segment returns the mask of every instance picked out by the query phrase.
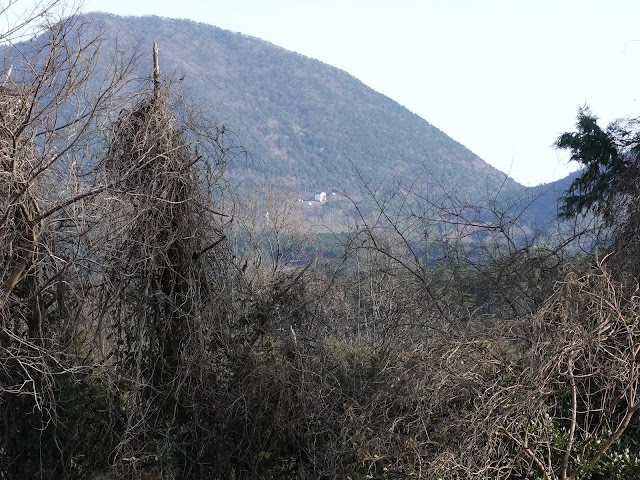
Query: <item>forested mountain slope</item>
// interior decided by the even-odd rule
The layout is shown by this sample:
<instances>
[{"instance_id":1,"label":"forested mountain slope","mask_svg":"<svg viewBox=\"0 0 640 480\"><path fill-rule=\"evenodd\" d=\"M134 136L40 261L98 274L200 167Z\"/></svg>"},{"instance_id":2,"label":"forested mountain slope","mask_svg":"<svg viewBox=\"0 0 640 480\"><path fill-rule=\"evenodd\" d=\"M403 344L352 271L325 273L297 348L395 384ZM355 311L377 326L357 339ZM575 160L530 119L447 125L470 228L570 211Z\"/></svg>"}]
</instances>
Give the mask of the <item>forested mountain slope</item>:
<instances>
[{"instance_id":1,"label":"forested mountain slope","mask_svg":"<svg viewBox=\"0 0 640 480\"><path fill-rule=\"evenodd\" d=\"M119 48L130 53L137 47L146 56L153 42L159 42L161 70L183 80L183 89L203 110L225 124L250 154L250 161L236 163L230 171L234 179L272 179L291 191L307 191L332 188L353 193L361 184L356 171L361 172L368 183L376 184L386 179L418 181L419 189L436 183L448 190L462 191L471 198L482 196L504 185L509 190L518 185L434 126L384 95L376 92L346 72L258 39L192 21L153 17L125 18L99 13L90 14L97 27L104 27L108 37L119 35Z\"/></svg>"}]
</instances>

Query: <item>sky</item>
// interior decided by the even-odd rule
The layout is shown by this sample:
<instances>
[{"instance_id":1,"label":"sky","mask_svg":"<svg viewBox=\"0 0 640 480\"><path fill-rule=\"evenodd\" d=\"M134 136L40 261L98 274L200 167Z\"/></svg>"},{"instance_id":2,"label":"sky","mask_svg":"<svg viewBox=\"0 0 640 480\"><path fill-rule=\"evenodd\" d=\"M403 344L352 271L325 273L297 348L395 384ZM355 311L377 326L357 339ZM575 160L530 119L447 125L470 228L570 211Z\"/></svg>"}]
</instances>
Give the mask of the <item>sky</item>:
<instances>
[{"instance_id":1,"label":"sky","mask_svg":"<svg viewBox=\"0 0 640 480\"><path fill-rule=\"evenodd\" d=\"M534 3L515 0L184 0L84 0L83 11L101 11L122 15L155 15L173 18L187 18L257 37L344 70L414 112L520 183L534 185L562 178L578 166L569 162L568 154L552 148L559 134L573 129L578 108L587 104L601 120L602 127L619 117L640 115L640 0L538 0Z\"/></svg>"}]
</instances>

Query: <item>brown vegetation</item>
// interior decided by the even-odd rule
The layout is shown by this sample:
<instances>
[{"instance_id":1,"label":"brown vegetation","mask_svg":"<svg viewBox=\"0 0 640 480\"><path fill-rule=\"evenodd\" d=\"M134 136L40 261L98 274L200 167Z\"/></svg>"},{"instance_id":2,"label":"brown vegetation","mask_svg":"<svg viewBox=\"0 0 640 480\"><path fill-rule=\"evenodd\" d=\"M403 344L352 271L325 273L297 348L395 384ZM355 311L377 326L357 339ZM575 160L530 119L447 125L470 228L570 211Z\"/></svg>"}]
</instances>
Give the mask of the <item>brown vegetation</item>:
<instances>
[{"instance_id":1,"label":"brown vegetation","mask_svg":"<svg viewBox=\"0 0 640 480\"><path fill-rule=\"evenodd\" d=\"M18 60L7 54L6 79L0 89L0 413L0 479L216 479L251 478L452 479L633 477L640 467L640 450L634 442L639 395L640 314L633 265L576 252L575 241L588 239L587 231L543 236L518 226L523 209L502 207L496 193L483 205L470 205L444 192L436 198L400 185L388 190L362 185L368 196L353 204L355 226L341 239L341 255L325 256L313 249L317 237L286 202L267 189L238 198L227 194L224 173L230 151L223 125L202 123L157 71L143 86L126 83L132 65L114 63L104 82L92 81L99 39L87 37L80 16L44 27L44 31Z\"/></svg>"}]
</instances>

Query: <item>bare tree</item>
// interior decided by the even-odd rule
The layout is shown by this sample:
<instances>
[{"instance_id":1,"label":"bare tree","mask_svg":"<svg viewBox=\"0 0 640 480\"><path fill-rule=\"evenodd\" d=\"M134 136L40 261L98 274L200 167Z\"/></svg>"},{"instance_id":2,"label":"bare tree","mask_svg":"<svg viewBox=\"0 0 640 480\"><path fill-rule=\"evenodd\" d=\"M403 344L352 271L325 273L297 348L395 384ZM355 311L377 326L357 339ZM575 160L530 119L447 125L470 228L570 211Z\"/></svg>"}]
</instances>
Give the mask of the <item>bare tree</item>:
<instances>
[{"instance_id":1,"label":"bare tree","mask_svg":"<svg viewBox=\"0 0 640 480\"><path fill-rule=\"evenodd\" d=\"M433 473L446 478L501 478L524 477L576 479L592 471L626 430L639 406L637 395L638 374L636 360L638 349L637 298L626 294L601 265L581 277L571 274L537 313L482 335L458 339L449 344L449 353L443 356L444 366L441 377L447 384L464 386L466 407L461 408L440 425L440 435L447 431L447 441L431 463Z\"/></svg>"},{"instance_id":2,"label":"bare tree","mask_svg":"<svg viewBox=\"0 0 640 480\"><path fill-rule=\"evenodd\" d=\"M169 476L176 463L185 468L185 455L198 455L184 450L190 444L197 450L206 445L195 427L183 430L198 409L195 399L207 387L199 383L213 368L211 355L216 355L214 335L225 315L226 270L227 248L223 224L226 217L213 203L226 160L222 126L195 124L181 98L172 95L159 74L156 49L154 77L130 107L123 110L113 126L108 139L109 149L100 162L102 182L106 187L99 197L96 253L102 280L97 322L112 334L104 342L103 355L111 359L118 372L119 383L113 386L125 405L124 417L125 429L121 434L114 461L122 475L150 466Z\"/></svg>"},{"instance_id":3,"label":"bare tree","mask_svg":"<svg viewBox=\"0 0 640 480\"><path fill-rule=\"evenodd\" d=\"M4 417L11 420L3 425L1 469L14 478L44 470L43 464L53 465L58 475L65 475L69 464L66 451L59 444L60 382L73 376L90 372L91 362L81 358L76 337L68 333L82 329L79 313L83 302L78 296L76 277L83 224L75 214L83 201L96 193L95 187L78 179L82 169L78 159L84 155L95 133L102 110L125 83L130 64L111 63L103 82L92 82L100 52L100 34L92 33L88 22L80 16L72 15L62 19L54 19L54 10L62 6L59 2L45 2L2 32L5 43L0 105L0 252L0 353L2 368L0 404ZM11 43L25 32L40 34L21 45ZM30 428L40 433L29 440L29 448L25 447ZM12 1L3 11L4 19L11 15Z\"/></svg>"}]
</instances>

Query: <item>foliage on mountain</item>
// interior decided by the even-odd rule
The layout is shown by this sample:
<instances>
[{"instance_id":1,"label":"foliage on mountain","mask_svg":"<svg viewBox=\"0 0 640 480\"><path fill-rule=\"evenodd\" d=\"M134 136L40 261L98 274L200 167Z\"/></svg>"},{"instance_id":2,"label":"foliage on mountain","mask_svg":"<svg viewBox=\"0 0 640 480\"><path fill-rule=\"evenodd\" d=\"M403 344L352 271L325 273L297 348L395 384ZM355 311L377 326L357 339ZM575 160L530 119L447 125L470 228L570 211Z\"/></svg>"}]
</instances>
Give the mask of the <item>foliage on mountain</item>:
<instances>
[{"instance_id":1,"label":"foliage on mountain","mask_svg":"<svg viewBox=\"0 0 640 480\"><path fill-rule=\"evenodd\" d=\"M138 44L147 45L159 40L163 53L163 70L184 77L184 88L203 110L211 112L233 132L251 155L250 162L237 162L230 166L230 175L238 180L257 181L276 179L283 187L293 191L335 188L345 192L354 192L360 187L353 168L360 169L374 184L393 177L412 180L418 177L431 188L438 183L476 197L500 187L506 176L491 167L467 149L427 122L390 99L374 91L344 71L254 38L191 21L166 19L155 17L121 18L104 14L92 14L96 23L113 35L118 32L120 49L129 49ZM515 182L507 180L507 187L516 186Z\"/></svg>"}]
</instances>

